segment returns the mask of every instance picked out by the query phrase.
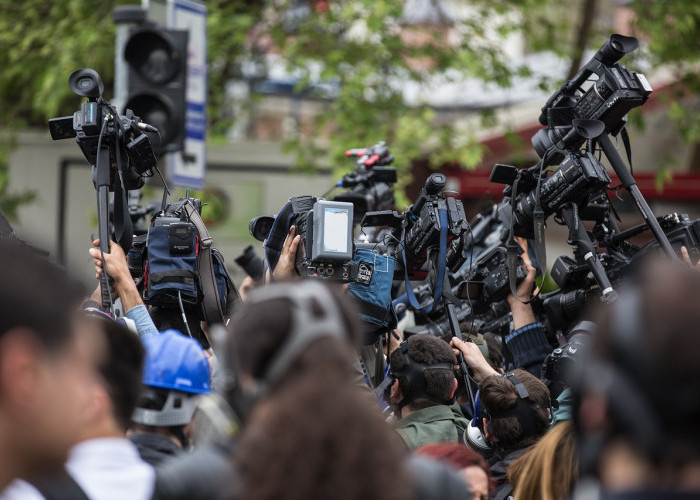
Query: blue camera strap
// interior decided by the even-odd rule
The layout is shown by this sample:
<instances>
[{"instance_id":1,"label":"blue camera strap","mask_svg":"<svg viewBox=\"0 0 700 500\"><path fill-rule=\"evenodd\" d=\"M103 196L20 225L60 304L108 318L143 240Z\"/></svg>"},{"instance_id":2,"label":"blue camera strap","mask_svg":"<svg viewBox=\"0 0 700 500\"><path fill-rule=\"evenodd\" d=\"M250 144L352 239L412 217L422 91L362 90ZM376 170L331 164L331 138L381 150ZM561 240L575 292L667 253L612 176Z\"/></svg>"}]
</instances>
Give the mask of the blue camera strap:
<instances>
[{"instance_id":1,"label":"blue camera strap","mask_svg":"<svg viewBox=\"0 0 700 500\"><path fill-rule=\"evenodd\" d=\"M409 304L415 309L427 314L433 311L442 296L443 285L446 265L447 231L448 221L446 209L439 209L440 226L440 234L438 270L436 281L435 291L432 303L422 308L416 298L410 283L405 249L405 245L402 246L402 254L404 266L405 283ZM405 241L405 234L402 240Z\"/></svg>"}]
</instances>

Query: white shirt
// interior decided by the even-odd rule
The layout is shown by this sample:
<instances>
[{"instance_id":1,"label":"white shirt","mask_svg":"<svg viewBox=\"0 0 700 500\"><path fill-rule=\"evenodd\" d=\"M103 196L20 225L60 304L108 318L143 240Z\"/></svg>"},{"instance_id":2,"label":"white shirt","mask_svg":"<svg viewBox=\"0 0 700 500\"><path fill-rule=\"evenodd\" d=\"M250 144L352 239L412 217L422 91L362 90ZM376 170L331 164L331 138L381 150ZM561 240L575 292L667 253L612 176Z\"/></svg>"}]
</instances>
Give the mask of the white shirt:
<instances>
[{"instance_id":1,"label":"white shirt","mask_svg":"<svg viewBox=\"0 0 700 500\"><path fill-rule=\"evenodd\" d=\"M99 438L80 442L71 449L66 466L66 470L91 500L147 500L152 497L155 483L155 470L141 459L135 446L126 438ZM43 496L31 485L21 480L14 480L0 495L0 500L43 500Z\"/></svg>"}]
</instances>

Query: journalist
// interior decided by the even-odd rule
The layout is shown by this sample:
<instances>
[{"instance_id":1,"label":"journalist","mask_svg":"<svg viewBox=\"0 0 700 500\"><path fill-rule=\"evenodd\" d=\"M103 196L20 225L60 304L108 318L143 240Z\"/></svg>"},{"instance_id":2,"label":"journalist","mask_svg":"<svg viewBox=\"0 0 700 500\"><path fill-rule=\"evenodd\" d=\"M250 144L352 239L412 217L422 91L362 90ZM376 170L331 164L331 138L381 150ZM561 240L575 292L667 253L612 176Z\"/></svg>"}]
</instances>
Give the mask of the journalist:
<instances>
[{"instance_id":1,"label":"journalist","mask_svg":"<svg viewBox=\"0 0 700 500\"><path fill-rule=\"evenodd\" d=\"M595 497L614 500L626 498L667 499L700 497L700 399L696 396L700 382L700 306L700 274L679 263L658 260L646 262L637 279L621 290L619 300L598 312L598 330L592 339L588 356L584 360L574 391L574 420L580 437L582 478L574 498Z\"/></svg>"},{"instance_id":2,"label":"journalist","mask_svg":"<svg viewBox=\"0 0 700 500\"><path fill-rule=\"evenodd\" d=\"M458 383L455 377L454 370L457 360L449 345L441 339L427 334L418 334L412 336L391 353L390 360L391 374L395 379L390 389L389 400L391 405L396 408L399 419L395 423L396 430L408 448L412 450L428 444L444 442L465 442L464 435L468 424L454 398Z\"/></svg>"},{"instance_id":3,"label":"journalist","mask_svg":"<svg viewBox=\"0 0 700 500\"><path fill-rule=\"evenodd\" d=\"M0 240L0 275L3 281L0 291L0 442L0 488L5 488L15 477L35 478L60 468L67 456L68 451L79 439L87 419L84 410L91 398L92 362L94 355L89 341L93 333L76 314L84 290L60 269L23 244L8 238Z\"/></svg>"}]
</instances>

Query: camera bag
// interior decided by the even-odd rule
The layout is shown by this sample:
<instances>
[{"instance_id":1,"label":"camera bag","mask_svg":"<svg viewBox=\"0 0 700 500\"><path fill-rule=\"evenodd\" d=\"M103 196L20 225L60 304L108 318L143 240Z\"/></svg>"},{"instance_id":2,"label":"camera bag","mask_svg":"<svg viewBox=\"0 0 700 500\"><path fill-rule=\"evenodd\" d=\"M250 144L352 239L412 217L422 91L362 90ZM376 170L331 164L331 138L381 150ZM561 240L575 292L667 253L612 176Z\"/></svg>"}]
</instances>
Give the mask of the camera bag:
<instances>
[{"instance_id":1,"label":"camera bag","mask_svg":"<svg viewBox=\"0 0 700 500\"><path fill-rule=\"evenodd\" d=\"M195 305L198 317L210 325L224 322L232 306L240 297L237 289L227 270L223 257L217 249L213 247L213 241L202 219L198 209L190 199L180 201L172 213L192 226L191 241L179 240L173 235L168 226L161 226L154 223L149 229L146 251L147 262L144 274L144 298L150 305L167 306L177 304L180 298L185 302ZM184 251L173 252L173 248L184 248Z\"/></svg>"}]
</instances>

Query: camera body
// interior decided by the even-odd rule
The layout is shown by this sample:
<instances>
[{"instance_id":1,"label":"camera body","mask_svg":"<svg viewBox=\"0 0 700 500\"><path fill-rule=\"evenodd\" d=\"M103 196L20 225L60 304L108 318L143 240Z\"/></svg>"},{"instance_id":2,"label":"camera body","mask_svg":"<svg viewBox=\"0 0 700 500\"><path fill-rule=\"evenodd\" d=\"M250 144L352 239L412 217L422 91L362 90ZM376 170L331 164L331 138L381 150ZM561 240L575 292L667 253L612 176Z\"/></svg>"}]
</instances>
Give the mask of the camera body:
<instances>
[{"instance_id":1,"label":"camera body","mask_svg":"<svg viewBox=\"0 0 700 500\"><path fill-rule=\"evenodd\" d=\"M605 191L611 180L605 168L592 153L575 151L568 154L563 163L547 178L541 182L539 197L540 205L544 212L545 218L556 212L563 204L572 203L586 208L590 196L595 196ZM515 208L506 218L512 217L515 235L533 239L533 214L538 198L535 169L520 172L525 181L519 184L515 202ZM497 164L492 171L491 178L492 182L513 183L519 173L515 167ZM499 208L510 212L511 203L507 198ZM505 192L508 197L513 195L512 186L508 186Z\"/></svg>"},{"instance_id":2,"label":"camera body","mask_svg":"<svg viewBox=\"0 0 700 500\"><path fill-rule=\"evenodd\" d=\"M99 149L109 149L110 175L109 190L113 191L118 178L117 170L122 163L122 175L126 189L133 190L142 187L144 183L143 176L157 166L157 160L149 139L144 130L157 131L152 127L143 123L129 109L124 116L120 116L114 107L102 100L103 84L98 74L94 70L86 68L75 71L69 78L69 87L77 94L88 98L72 116L53 118L49 120L49 128L53 140L75 138L77 143L89 164L96 166ZM97 178L92 179L97 186Z\"/></svg>"}]
</instances>

